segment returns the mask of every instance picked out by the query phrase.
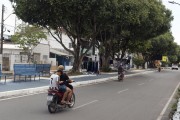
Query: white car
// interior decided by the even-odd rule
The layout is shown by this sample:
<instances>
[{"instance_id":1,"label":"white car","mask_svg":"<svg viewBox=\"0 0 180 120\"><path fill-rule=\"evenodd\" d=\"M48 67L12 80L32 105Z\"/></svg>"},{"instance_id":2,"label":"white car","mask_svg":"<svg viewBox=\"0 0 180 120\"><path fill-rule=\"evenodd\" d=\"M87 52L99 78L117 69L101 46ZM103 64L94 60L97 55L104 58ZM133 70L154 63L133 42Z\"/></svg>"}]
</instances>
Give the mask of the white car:
<instances>
[{"instance_id":1,"label":"white car","mask_svg":"<svg viewBox=\"0 0 180 120\"><path fill-rule=\"evenodd\" d=\"M170 69L174 70L174 69L178 70L178 65L174 64L172 64L172 68Z\"/></svg>"}]
</instances>

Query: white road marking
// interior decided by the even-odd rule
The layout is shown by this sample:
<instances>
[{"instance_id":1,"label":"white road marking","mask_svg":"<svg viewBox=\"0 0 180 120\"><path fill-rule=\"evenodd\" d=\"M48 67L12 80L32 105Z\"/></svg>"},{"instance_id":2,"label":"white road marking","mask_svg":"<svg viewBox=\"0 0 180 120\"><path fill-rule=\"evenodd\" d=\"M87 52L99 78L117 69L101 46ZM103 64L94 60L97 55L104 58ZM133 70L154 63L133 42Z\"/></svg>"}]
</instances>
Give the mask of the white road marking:
<instances>
[{"instance_id":1,"label":"white road marking","mask_svg":"<svg viewBox=\"0 0 180 120\"><path fill-rule=\"evenodd\" d=\"M141 83L137 85L142 85L146 83Z\"/></svg>"},{"instance_id":2,"label":"white road marking","mask_svg":"<svg viewBox=\"0 0 180 120\"><path fill-rule=\"evenodd\" d=\"M173 93L164 107L157 119L157 120L161 120L164 114L167 109L175 94L180 85L180 82L179 82L175 89Z\"/></svg>"},{"instance_id":3,"label":"white road marking","mask_svg":"<svg viewBox=\"0 0 180 120\"><path fill-rule=\"evenodd\" d=\"M130 90L128 89L123 89L125 90L118 91L118 95L119 94L123 92Z\"/></svg>"},{"instance_id":4,"label":"white road marking","mask_svg":"<svg viewBox=\"0 0 180 120\"><path fill-rule=\"evenodd\" d=\"M74 108L72 109L75 110L81 108L88 105L99 101L97 100L95 100L87 103Z\"/></svg>"}]
</instances>

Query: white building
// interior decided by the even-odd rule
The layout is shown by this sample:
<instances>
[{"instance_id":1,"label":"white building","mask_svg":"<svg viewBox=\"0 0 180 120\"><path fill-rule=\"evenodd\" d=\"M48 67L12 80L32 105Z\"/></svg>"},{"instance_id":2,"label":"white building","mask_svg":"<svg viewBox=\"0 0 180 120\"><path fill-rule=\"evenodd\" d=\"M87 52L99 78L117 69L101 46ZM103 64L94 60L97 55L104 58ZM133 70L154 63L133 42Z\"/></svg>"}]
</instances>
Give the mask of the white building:
<instances>
[{"instance_id":1,"label":"white building","mask_svg":"<svg viewBox=\"0 0 180 120\"><path fill-rule=\"evenodd\" d=\"M63 49L63 48L55 39L50 36L48 36L47 40L44 40L40 42L37 46L33 48L33 53L32 58L34 62L34 63L41 64L51 64L52 67L55 66L62 64L67 66L72 65L72 55L71 55ZM0 64L3 63L2 65L3 70L10 71L8 70L12 71L13 69L13 65L16 64L27 63L28 59L27 55L25 55L23 49L18 46L20 45L9 43L10 42L5 42L3 45L3 58L0 56L1 57L0 62ZM67 36L63 35L63 40L66 46L69 48L69 45L70 41ZM3 59L3 62L2 61Z\"/></svg>"},{"instance_id":2,"label":"white building","mask_svg":"<svg viewBox=\"0 0 180 120\"><path fill-rule=\"evenodd\" d=\"M52 67L56 68L56 66L60 65L64 65L66 70L67 69L72 68L73 60L73 56L68 52L64 50L64 49L59 42L54 39L51 35L47 35L47 40L44 40L40 41L40 44L33 48L32 57L34 63L41 64L51 64ZM12 43L8 41L3 44L3 59L1 57L0 61L0 65L2 63L1 60L3 60L3 64L2 65L3 70L12 71L13 69L13 65L16 64L27 63L28 59L27 55L25 55L22 48L19 48L19 45L15 44L12 44ZM64 33L62 35L63 42L64 44L67 48L73 50L71 42L68 36ZM85 57L88 58L88 61L87 59L82 63L86 62L87 63L90 58L91 59L97 62L99 59L98 52L96 48L96 53L95 51L96 57L92 55L92 50L91 50L86 54L89 54ZM97 58L96 60L94 59ZM86 64L85 66L87 66ZM9 37L8 38L9 40Z\"/></svg>"}]
</instances>

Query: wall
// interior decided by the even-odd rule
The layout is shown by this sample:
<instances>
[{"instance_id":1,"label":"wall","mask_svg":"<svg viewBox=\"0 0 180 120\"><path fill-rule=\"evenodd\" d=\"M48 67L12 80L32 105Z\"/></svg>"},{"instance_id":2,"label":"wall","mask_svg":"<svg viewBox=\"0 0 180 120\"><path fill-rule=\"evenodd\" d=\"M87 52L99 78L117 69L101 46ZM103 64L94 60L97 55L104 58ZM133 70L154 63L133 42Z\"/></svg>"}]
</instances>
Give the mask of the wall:
<instances>
[{"instance_id":1,"label":"wall","mask_svg":"<svg viewBox=\"0 0 180 120\"><path fill-rule=\"evenodd\" d=\"M50 49L48 44L39 44L33 49L33 53L40 53L40 63L46 63L44 64L49 63L49 59L48 61L49 57L49 53Z\"/></svg>"},{"instance_id":2,"label":"wall","mask_svg":"<svg viewBox=\"0 0 180 120\"><path fill-rule=\"evenodd\" d=\"M50 46L50 48L59 49L64 49L58 41L55 40L57 39L54 39L49 33L47 36L47 40L42 40L41 43L44 44L49 44ZM68 36L63 33L62 35L62 39L64 44L68 49L69 47L69 43L71 43L71 42Z\"/></svg>"}]
</instances>

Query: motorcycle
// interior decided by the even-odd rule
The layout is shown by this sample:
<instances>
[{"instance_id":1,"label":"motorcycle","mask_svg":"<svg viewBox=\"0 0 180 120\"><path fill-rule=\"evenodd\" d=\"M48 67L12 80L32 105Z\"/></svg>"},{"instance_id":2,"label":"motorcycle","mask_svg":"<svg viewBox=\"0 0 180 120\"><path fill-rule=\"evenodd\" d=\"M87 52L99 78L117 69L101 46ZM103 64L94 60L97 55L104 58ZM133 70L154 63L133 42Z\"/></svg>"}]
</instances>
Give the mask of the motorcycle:
<instances>
[{"instance_id":1,"label":"motorcycle","mask_svg":"<svg viewBox=\"0 0 180 120\"><path fill-rule=\"evenodd\" d=\"M160 68L159 66L158 71L161 72L161 67Z\"/></svg>"},{"instance_id":2,"label":"motorcycle","mask_svg":"<svg viewBox=\"0 0 180 120\"><path fill-rule=\"evenodd\" d=\"M51 113L55 113L58 109L68 108L66 107L71 108L75 105L75 96L74 91L70 100L71 104L66 105L68 104L61 104L61 101L64 93L60 92L61 91L49 89L48 91L47 100L48 111Z\"/></svg>"},{"instance_id":3,"label":"motorcycle","mask_svg":"<svg viewBox=\"0 0 180 120\"><path fill-rule=\"evenodd\" d=\"M124 74L126 73L122 72L118 72L118 81L123 81L124 77Z\"/></svg>"}]
</instances>

